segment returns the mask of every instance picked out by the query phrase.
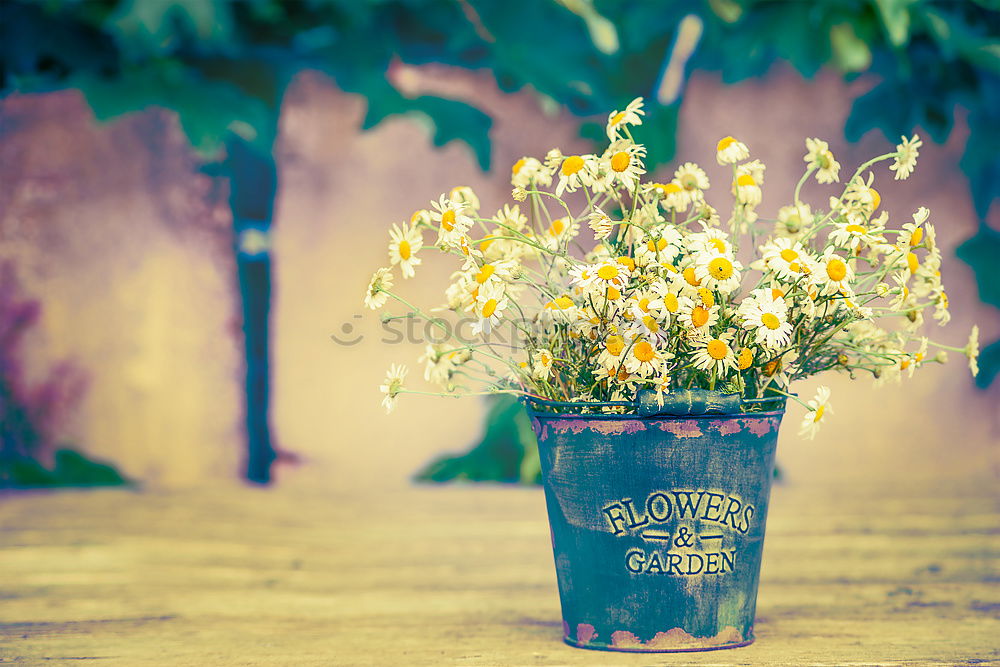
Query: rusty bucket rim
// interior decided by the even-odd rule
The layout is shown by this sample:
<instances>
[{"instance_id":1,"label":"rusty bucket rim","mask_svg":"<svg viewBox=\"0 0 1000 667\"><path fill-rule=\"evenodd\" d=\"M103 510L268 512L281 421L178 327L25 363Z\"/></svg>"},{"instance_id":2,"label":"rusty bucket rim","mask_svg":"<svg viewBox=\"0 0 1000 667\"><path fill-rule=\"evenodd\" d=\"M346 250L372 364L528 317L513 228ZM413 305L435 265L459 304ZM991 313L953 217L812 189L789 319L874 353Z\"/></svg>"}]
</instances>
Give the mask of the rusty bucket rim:
<instances>
[{"instance_id":1,"label":"rusty bucket rim","mask_svg":"<svg viewBox=\"0 0 1000 667\"><path fill-rule=\"evenodd\" d=\"M564 412L554 412L540 411L534 408L536 403L551 403L550 401L542 400L532 397L521 397L520 401L530 416L534 418L587 420L598 421L613 421L636 420L646 421L667 420L734 419L752 417L768 417L783 416L786 411L784 407L777 410L729 413L712 413L681 415L658 414L654 415L642 415L634 413L618 414L613 413L595 414L584 414ZM590 405L601 407L602 403L594 403Z\"/></svg>"}]
</instances>

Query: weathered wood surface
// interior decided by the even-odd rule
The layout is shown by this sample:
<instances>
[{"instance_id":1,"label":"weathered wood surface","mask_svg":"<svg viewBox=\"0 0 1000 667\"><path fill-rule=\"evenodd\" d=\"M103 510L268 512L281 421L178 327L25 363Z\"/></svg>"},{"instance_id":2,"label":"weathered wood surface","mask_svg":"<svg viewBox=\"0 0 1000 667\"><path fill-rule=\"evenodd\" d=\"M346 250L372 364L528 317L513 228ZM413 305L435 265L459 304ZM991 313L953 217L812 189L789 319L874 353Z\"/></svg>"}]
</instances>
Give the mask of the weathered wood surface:
<instances>
[{"instance_id":1,"label":"weathered wood surface","mask_svg":"<svg viewBox=\"0 0 1000 667\"><path fill-rule=\"evenodd\" d=\"M946 665L1000 664L1000 518L996 481L988 477L975 484L914 483L906 488L777 486L773 495L758 610L757 644L741 649L682 655L608 654L564 646L543 499L538 490L513 488L408 488L382 493L307 492L290 488L158 493L111 491L16 495L0 498L0 663L34 664L167 665Z\"/></svg>"}]
</instances>

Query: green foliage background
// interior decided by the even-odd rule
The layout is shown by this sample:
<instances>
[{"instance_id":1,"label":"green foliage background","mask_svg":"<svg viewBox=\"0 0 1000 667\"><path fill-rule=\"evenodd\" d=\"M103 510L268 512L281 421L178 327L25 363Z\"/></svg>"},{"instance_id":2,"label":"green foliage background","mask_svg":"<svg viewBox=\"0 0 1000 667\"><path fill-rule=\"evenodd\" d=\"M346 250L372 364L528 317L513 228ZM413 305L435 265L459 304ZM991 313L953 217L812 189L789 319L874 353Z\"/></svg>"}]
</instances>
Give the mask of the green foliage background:
<instances>
[{"instance_id":1,"label":"green foliage background","mask_svg":"<svg viewBox=\"0 0 1000 667\"><path fill-rule=\"evenodd\" d=\"M597 115L622 106L638 94L654 100L684 17L697 17L701 35L689 59L672 62L688 76L695 71L717 71L726 83L764 75L781 60L808 78L828 66L849 79L870 73L876 85L855 101L843 132L850 142L877 128L893 143L918 128L938 143L948 139L959 111L966 117L970 133L961 163L981 225L977 234L962 245L958 255L975 270L982 300L1000 307L1000 283L989 269L1000 257L1000 233L985 225L986 216L1000 193L1000 4L997 0L507 0L7 0L0 4L0 92L37 92L69 87L81 89L100 120L158 105L175 111L194 148L209 161L219 158L228 136L236 135L270 153L283 86L302 68L325 72L342 90L366 97L365 130L396 114L418 114L432 122L434 144L465 141L484 170L490 168L490 115L467 102L433 96L408 97L391 85L385 75L394 60L414 65L437 63L490 72L501 89L510 93L530 87L544 104L561 105L581 117L581 135L596 138L602 133ZM673 159L681 94L666 104L650 104L648 160L652 167ZM979 384L986 387L1000 370L999 340L983 349Z\"/></svg>"}]
</instances>

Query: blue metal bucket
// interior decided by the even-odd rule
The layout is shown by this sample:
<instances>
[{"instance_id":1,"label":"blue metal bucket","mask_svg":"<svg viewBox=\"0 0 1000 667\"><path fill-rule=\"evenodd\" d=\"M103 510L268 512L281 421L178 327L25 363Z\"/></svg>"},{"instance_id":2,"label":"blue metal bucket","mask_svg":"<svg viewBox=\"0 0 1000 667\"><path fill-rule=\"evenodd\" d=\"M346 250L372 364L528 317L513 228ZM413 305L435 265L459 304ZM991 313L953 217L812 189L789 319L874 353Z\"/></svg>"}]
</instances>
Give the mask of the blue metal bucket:
<instances>
[{"instance_id":1,"label":"blue metal bucket","mask_svg":"<svg viewBox=\"0 0 1000 667\"><path fill-rule=\"evenodd\" d=\"M617 651L661 652L698 651L745 646L754 640L753 627L764 534L778 431L783 411L689 416L626 417L619 415L553 414L528 406L537 436L564 623L565 641L575 647Z\"/></svg>"}]
</instances>

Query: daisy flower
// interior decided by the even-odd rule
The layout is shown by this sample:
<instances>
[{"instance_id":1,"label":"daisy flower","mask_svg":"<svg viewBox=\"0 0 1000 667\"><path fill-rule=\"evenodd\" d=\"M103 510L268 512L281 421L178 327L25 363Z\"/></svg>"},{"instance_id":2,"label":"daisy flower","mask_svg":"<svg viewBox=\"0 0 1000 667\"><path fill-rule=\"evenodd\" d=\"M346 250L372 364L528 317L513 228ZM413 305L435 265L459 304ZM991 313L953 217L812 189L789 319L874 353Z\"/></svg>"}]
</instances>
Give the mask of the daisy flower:
<instances>
[{"instance_id":1,"label":"daisy flower","mask_svg":"<svg viewBox=\"0 0 1000 667\"><path fill-rule=\"evenodd\" d=\"M979 371L978 360L980 348L979 343L979 332L978 325L973 325L967 344L963 350L963 354L968 358L968 364L973 377L977 376Z\"/></svg>"},{"instance_id":2,"label":"daisy flower","mask_svg":"<svg viewBox=\"0 0 1000 667\"><path fill-rule=\"evenodd\" d=\"M552 181L552 174L539 160L533 157L522 157L513 164L511 170L511 184L517 187L528 189L537 185L544 186L550 186Z\"/></svg>"},{"instance_id":3,"label":"daisy flower","mask_svg":"<svg viewBox=\"0 0 1000 667\"><path fill-rule=\"evenodd\" d=\"M717 143L717 160L719 165L734 164L746 159L749 155L748 147L743 143L730 136L726 136Z\"/></svg>"},{"instance_id":4,"label":"daisy flower","mask_svg":"<svg viewBox=\"0 0 1000 667\"><path fill-rule=\"evenodd\" d=\"M647 236L645 240L637 244L635 248L636 259L644 265L649 263L660 262L673 262L680 253L683 242L683 238L675 227L667 225L657 230L659 236Z\"/></svg>"},{"instance_id":5,"label":"daisy flower","mask_svg":"<svg viewBox=\"0 0 1000 667\"><path fill-rule=\"evenodd\" d=\"M741 371L746 370L752 366L754 361L754 353L751 347L744 347L736 354L737 368Z\"/></svg>"},{"instance_id":6,"label":"daisy flower","mask_svg":"<svg viewBox=\"0 0 1000 667\"><path fill-rule=\"evenodd\" d=\"M396 403L396 398L404 389L403 384L408 371L404 365L392 364L387 373L385 381L378 388L385 396L382 401L382 405L386 408L387 413L392 413Z\"/></svg>"},{"instance_id":7,"label":"daisy flower","mask_svg":"<svg viewBox=\"0 0 1000 667\"><path fill-rule=\"evenodd\" d=\"M703 191L709 189L710 183L706 173L695 163L688 162L677 168L674 175L674 180L688 195L692 201L700 201L704 198Z\"/></svg>"},{"instance_id":8,"label":"daisy flower","mask_svg":"<svg viewBox=\"0 0 1000 667\"><path fill-rule=\"evenodd\" d=\"M839 181L839 172L840 166L829 149L828 143L816 138L806 138L807 153L803 158L809 168L815 168L817 181L821 184L827 184Z\"/></svg>"},{"instance_id":9,"label":"daisy flower","mask_svg":"<svg viewBox=\"0 0 1000 667\"><path fill-rule=\"evenodd\" d=\"M873 247L885 241L881 235L884 229L878 222L874 221L871 227L865 225L848 222L835 223L834 230L829 233L829 241L839 248L853 249L857 253L861 246Z\"/></svg>"},{"instance_id":10,"label":"daisy flower","mask_svg":"<svg viewBox=\"0 0 1000 667\"><path fill-rule=\"evenodd\" d=\"M641 116L644 116L643 105L643 97L638 97L633 100L621 111L613 111L608 117L606 130L609 141L614 142L618 137L619 131L626 126L631 125L641 125L642 121Z\"/></svg>"},{"instance_id":11,"label":"daisy flower","mask_svg":"<svg viewBox=\"0 0 1000 667\"><path fill-rule=\"evenodd\" d=\"M393 285L393 278L389 268L379 268L374 273L368 286L364 300L364 304L370 309L375 310L384 306L388 298L387 290L391 289Z\"/></svg>"},{"instance_id":12,"label":"daisy flower","mask_svg":"<svg viewBox=\"0 0 1000 667\"><path fill-rule=\"evenodd\" d=\"M743 328L754 333L756 343L772 349L779 349L788 345L793 328L787 317L787 310L783 300L766 301L768 300L745 299L740 308L740 314L743 320L742 324Z\"/></svg>"},{"instance_id":13,"label":"daisy flower","mask_svg":"<svg viewBox=\"0 0 1000 667\"><path fill-rule=\"evenodd\" d=\"M616 260L608 260L591 266L588 276L588 282L584 285L587 287L595 288L602 292L608 288L622 289L628 282L630 276L630 272L629 268Z\"/></svg>"},{"instance_id":14,"label":"daisy flower","mask_svg":"<svg viewBox=\"0 0 1000 667\"><path fill-rule=\"evenodd\" d=\"M533 379L540 380L546 380L550 375L554 359L552 353L547 349L541 349L534 352L531 359L531 374Z\"/></svg>"},{"instance_id":15,"label":"daisy flower","mask_svg":"<svg viewBox=\"0 0 1000 667\"><path fill-rule=\"evenodd\" d=\"M646 173L642 161L646 154L645 147L626 140L620 140L610 145L602 158L603 170L607 172L606 183L609 188L614 187L619 184L632 191L642 175Z\"/></svg>"},{"instance_id":16,"label":"daisy flower","mask_svg":"<svg viewBox=\"0 0 1000 667\"><path fill-rule=\"evenodd\" d=\"M829 388L825 386L820 386L817 390L816 396L807 403L808 408L800 426L799 435L807 438L813 440L819 429L821 423L827 413L832 413L832 409L829 404L830 392Z\"/></svg>"},{"instance_id":17,"label":"daisy flower","mask_svg":"<svg viewBox=\"0 0 1000 667\"><path fill-rule=\"evenodd\" d=\"M456 370L471 357L471 353L465 349L455 349L455 343L447 342L427 345L424 353L418 360L424 363L424 379L433 384L447 388L448 384Z\"/></svg>"},{"instance_id":18,"label":"daisy flower","mask_svg":"<svg viewBox=\"0 0 1000 667\"><path fill-rule=\"evenodd\" d=\"M781 238L797 239L801 238L805 231L807 226L813 222L813 216L809 204L800 204L781 207L778 212L778 220L775 224L775 235Z\"/></svg>"},{"instance_id":19,"label":"daisy flower","mask_svg":"<svg viewBox=\"0 0 1000 667\"><path fill-rule=\"evenodd\" d=\"M594 234L595 240L602 240L608 238L613 231L617 223L610 218L603 210L595 206L593 210L590 214L588 223Z\"/></svg>"},{"instance_id":20,"label":"daisy flower","mask_svg":"<svg viewBox=\"0 0 1000 667\"><path fill-rule=\"evenodd\" d=\"M656 197L659 204L664 210L680 212L685 211L690 206L691 200L689 195L680 184L675 181L665 183L650 183L646 185Z\"/></svg>"},{"instance_id":21,"label":"daisy flower","mask_svg":"<svg viewBox=\"0 0 1000 667\"><path fill-rule=\"evenodd\" d=\"M951 316L949 309L949 299L947 294L942 288L935 296L935 310L932 317L937 321L939 325L943 326L950 322Z\"/></svg>"},{"instance_id":22,"label":"daisy flower","mask_svg":"<svg viewBox=\"0 0 1000 667\"><path fill-rule=\"evenodd\" d=\"M910 140L905 137L901 137L902 143L896 146L897 151L892 165L890 165L890 170L895 172L895 180L902 180L907 178L914 171L919 152L918 150L922 145L922 140L915 134Z\"/></svg>"},{"instance_id":23,"label":"daisy flower","mask_svg":"<svg viewBox=\"0 0 1000 667\"><path fill-rule=\"evenodd\" d=\"M722 254L729 255L733 255L733 249L731 244L728 239L729 235L724 231L718 228L702 223L702 231L690 234L686 237L686 244L688 249L691 253L706 252L714 251Z\"/></svg>"},{"instance_id":24,"label":"daisy flower","mask_svg":"<svg viewBox=\"0 0 1000 667\"><path fill-rule=\"evenodd\" d=\"M682 325L691 332L700 333L704 333L718 322L720 308L718 305L709 307L700 302L697 303L688 297L679 298L680 316L679 320Z\"/></svg>"},{"instance_id":25,"label":"daisy flower","mask_svg":"<svg viewBox=\"0 0 1000 667\"><path fill-rule=\"evenodd\" d=\"M437 202L431 202L434 210L431 214L432 221L440 224L437 245L457 246L473 224L472 218L465 214L465 206L460 202L453 201L442 195Z\"/></svg>"},{"instance_id":26,"label":"daisy flower","mask_svg":"<svg viewBox=\"0 0 1000 667\"><path fill-rule=\"evenodd\" d=\"M761 189L752 175L744 173L738 175L734 183L737 201L741 204L753 207L757 206L761 203L762 197L762 193Z\"/></svg>"},{"instance_id":27,"label":"daisy flower","mask_svg":"<svg viewBox=\"0 0 1000 667\"><path fill-rule=\"evenodd\" d=\"M766 268L773 272L779 280L794 282L804 273L808 273L811 269L810 265L812 260L807 251L800 242L787 238L777 238L761 248L762 259Z\"/></svg>"},{"instance_id":28,"label":"daisy flower","mask_svg":"<svg viewBox=\"0 0 1000 667\"><path fill-rule=\"evenodd\" d=\"M414 227L408 227L405 222L401 227L393 224L390 230L391 241L389 247L389 257L392 266L399 264L403 279L409 278L415 275L414 267L421 264L421 259L415 256L422 247L423 240L420 231Z\"/></svg>"},{"instance_id":29,"label":"daisy flower","mask_svg":"<svg viewBox=\"0 0 1000 667\"><path fill-rule=\"evenodd\" d=\"M625 356L624 365L628 373L643 378L648 378L652 376L661 374L664 356L652 343L643 339L638 339L631 346Z\"/></svg>"},{"instance_id":30,"label":"daisy flower","mask_svg":"<svg viewBox=\"0 0 1000 667\"><path fill-rule=\"evenodd\" d=\"M693 352L693 365L700 370L712 372L716 377L724 377L728 371L737 368L736 356L732 346L732 335L727 333L716 338L708 337L692 342Z\"/></svg>"},{"instance_id":31,"label":"daisy flower","mask_svg":"<svg viewBox=\"0 0 1000 667\"><path fill-rule=\"evenodd\" d=\"M576 237L579 231L579 223L574 220L568 220L566 217L554 219L544 233L542 237L543 244L551 250L558 250L568 244L569 241Z\"/></svg>"},{"instance_id":32,"label":"daisy flower","mask_svg":"<svg viewBox=\"0 0 1000 667\"><path fill-rule=\"evenodd\" d=\"M838 292L851 293L850 283L854 280L854 271L849 262L837 254L833 248L827 247L818 260L818 270L814 272L813 279L816 285L821 288L823 294L833 294Z\"/></svg>"},{"instance_id":33,"label":"daisy flower","mask_svg":"<svg viewBox=\"0 0 1000 667\"><path fill-rule=\"evenodd\" d=\"M622 364L624 360L622 355L626 346L625 339L620 335L614 334L607 337L603 343L601 351L598 355L597 359L597 363L602 370L608 375L615 375Z\"/></svg>"},{"instance_id":34,"label":"daisy flower","mask_svg":"<svg viewBox=\"0 0 1000 667\"><path fill-rule=\"evenodd\" d=\"M707 288L726 293L732 292L740 287L742 264L730 256L715 251L699 252L694 257L695 276L699 282Z\"/></svg>"},{"instance_id":35,"label":"daisy flower","mask_svg":"<svg viewBox=\"0 0 1000 667\"><path fill-rule=\"evenodd\" d=\"M502 283L490 283L481 287L478 291L473 308L474 312L478 319L472 326L472 334L487 334L491 331L492 327L500 322L503 313L509 304Z\"/></svg>"},{"instance_id":36,"label":"daisy flower","mask_svg":"<svg viewBox=\"0 0 1000 667\"><path fill-rule=\"evenodd\" d=\"M579 314L579 309L572 299L568 296L563 295L546 303L543 307L542 313L554 321L565 323L572 323L578 320Z\"/></svg>"},{"instance_id":37,"label":"daisy flower","mask_svg":"<svg viewBox=\"0 0 1000 667\"><path fill-rule=\"evenodd\" d=\"M467 186L456 186L449 192L448 199L461 205L466 213L475 213L480 207L480 202L478 197L474 192L472 188Z\"/></svg>"},{"instance_id":38,"label":"daisy flower","mask_svg":"<svg viewBox=\"0 0 1000 667\"><path fill-rule=\"evenodd\" d=\"M896 246L900 248L913 247L919 246L923 240L925 229L923 225L929 217L929 211L926 207L921 207L912 215L913 222L904 224L902 230L897 238Z\"/></svg>"},{"instance_id":39,"label":"daisy flower","mask_svg":"<svg viewBox=\"0 0 1000 667\"><path fill-rule=\"evenodd\" d=\"M564 158L559 169L559 180L555 191L556 197L561 197L564 192L574 192L577 188L594 185L594 174L596 170L596 157L592 155L573 155Z\"/></svg>"}]
</instances>

